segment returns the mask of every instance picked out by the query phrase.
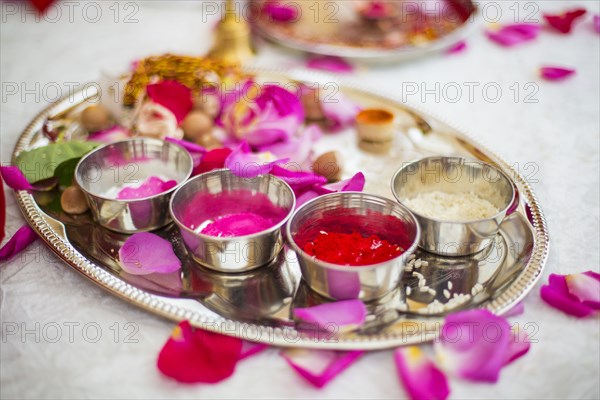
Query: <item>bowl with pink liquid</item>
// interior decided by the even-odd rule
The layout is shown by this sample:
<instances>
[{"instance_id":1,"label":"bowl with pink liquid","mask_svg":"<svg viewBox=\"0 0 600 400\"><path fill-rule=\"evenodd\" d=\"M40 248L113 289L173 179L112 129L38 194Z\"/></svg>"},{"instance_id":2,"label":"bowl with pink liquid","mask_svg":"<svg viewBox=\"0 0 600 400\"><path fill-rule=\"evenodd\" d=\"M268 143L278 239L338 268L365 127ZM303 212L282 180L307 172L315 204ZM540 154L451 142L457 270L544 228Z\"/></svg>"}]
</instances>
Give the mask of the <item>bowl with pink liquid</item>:
<instances>
[{"instance_id":1,"label":"bowl with pink liquid","mask_svg":"<svg viewBox=\"0 0 600 400\"><path fill-rule=\"evenodd\" d=\"M282 249L284 242L281 229L289 219L295 208L295 197L291 188L282 180L269 174L248 178L238 177L225 168L202 174L188 181L173 194L170 203L170 211L172 218L178 226L185 246L195 261L205 267L223 272L238 272L247 271L267 264L275 258Z\"/></svg>"}]
</instances>

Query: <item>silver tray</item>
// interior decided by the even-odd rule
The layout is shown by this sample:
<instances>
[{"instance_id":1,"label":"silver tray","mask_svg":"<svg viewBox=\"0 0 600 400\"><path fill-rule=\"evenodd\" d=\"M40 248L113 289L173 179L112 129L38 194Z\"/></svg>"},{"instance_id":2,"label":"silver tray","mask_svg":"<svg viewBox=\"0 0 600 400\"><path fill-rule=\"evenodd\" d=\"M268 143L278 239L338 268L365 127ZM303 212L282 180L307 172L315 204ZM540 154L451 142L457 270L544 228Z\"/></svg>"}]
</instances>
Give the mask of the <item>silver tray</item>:
<instances>
[{"instance_id":1,"label":"silver tray","mask_svg":"<svg viewBox=\"0 0 600 400\"><path fill-rule=\"evenodd\" d=\"M374 63L398 62L412 59L448 49L467 37L479 24L479 16L480 12L476 2L469 0L455 0L456 5L463 8L469 15L466 20L458 25L454 29L435 39L400 46L390 47L381 46L361 47L352 43L329 43L323 41L323 37L334 38L342 35L350 29L341 23L328 22L329 29L326 34L321 34L314 37L303 37L294 26L294 21L287 27L272 21L262 13L252 19L252 27L255 32L269 41L290 49L307 53L341 57ZM326 9L320 11L323 18L332 13L331 7L336 3L332 1L322 4ZM343 8L352 5L353 1L338 2ZM261 3L269 0L251 0L260 7ZM312 7L318 6L316 2L306 2ZM310 12L316 12L312 8ZM340 6L336 6L338 11ZM422 4L418 2L413 4Z\"/></svg>"},{"instance_id":2,"label":"silver tray","mask_svg":"<svg viewBox=\"0 0 600 400\"><path fill-rule=\"evenodd\" d=\"M496 314L503 314L526 296L540 276L548 256L548 231L541 208L529 184L503 160L474 139L443 121L387 95L374 93L351 82L304 70L284 71L249 70L259 79L340 85L341 91L365 106L384 106L397 114L398 134L393 147L387 155L376 155L359 150L352 130L326 136L316 144L318 152L341 148L345 161L345 173L347 177L359 170L363 171L367 181L365 191L392 198L390 183L392 175L402 163L430 154L458 155L482 160L495 164L512 176L520 194L520 202L516 211L505 220L493 246L479 255L461 258L445 258L421 252L416 256L429 264L418 269L436 292L436 296L418 291L416 279L406 274L402 286L380 300L366 304L369 314L365 325L355 331L321 332L309 326L298 325L290 316L292 308L317 304L325 301L307 289L302 281L294 254L288 249L272 264L244 274L220 274L203 269L191 261L174 226L169 226L156 232L171 241L183 264L182 272L164 275L131 276L121 269L115 257L126 236L105 230L93 222L90 215L69 216L56 207L58 195L50 193L31 194L26 191L17 191L16 198L25 218L49 247L72 268L114 295L157 315L176 321L187 319L197 327L270 345L338 349L379 349L424 342L436 338L445 313L464 308L485 308ZM45 144L46 139L39 132L44 119L97 97L97 93L89 87L84 91L51 105L29 124L19 139L13 153L13 160L20 151ZM426 307L435 299L443 303L448 282L452 282L452 292L468 294L476 283L481 283L483 290L463 303L440 311ZM407 298L407 285L413 289Z\"/></svg>"}]
</instances>

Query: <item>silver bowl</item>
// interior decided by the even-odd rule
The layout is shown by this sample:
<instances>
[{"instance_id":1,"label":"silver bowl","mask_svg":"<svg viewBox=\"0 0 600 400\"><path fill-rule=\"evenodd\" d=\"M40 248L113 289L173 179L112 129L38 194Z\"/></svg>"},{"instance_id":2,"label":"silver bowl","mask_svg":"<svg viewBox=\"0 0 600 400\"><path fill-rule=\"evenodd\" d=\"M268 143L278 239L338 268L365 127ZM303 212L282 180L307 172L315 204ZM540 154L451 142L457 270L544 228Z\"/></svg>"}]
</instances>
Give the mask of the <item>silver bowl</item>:
<instances>
[{"instance_id":1,"label":"silver bowl","mask_svg":"<svg viewBox=\"0 0 600 400\"><path fill-rule=\"evenodd\" d=\"M359 298L366 301L379 298L397 287L401 279L404 268L408 258L416 249L420 234L420 229L417 221L407 208L383 197L357 192L344 192L325 195L308 202L296 211L287 226L287 236L291 246L297 254L303 278L309 287L320 295L336 300L352 299ZM402 254L386 262L362 266L351 266L339 265L319 260L305 252L302 248L305 242L313 239L320 230L350 233L357 232L365 235L376 234L382 238L397 244L405 250Z\"/></svg>"},{"instance_id":2,"label":"silver bowl","mask_svg":"<svg viewBox=\"0 0 600 400\"><path fill-rule=\"evenodd\" d=\"M84 192L95 220L102 226L121 233L131 233L154 230L164 226L171 221L168 209L170 195L190 177L193 167L192 158L186 150L178 145L158 139L146 138L136 138L109 144L95 149L80 160L75 169L75 180ZM140 199L122 200L116 198L116 188L128 185L139 185L147 178L153 175L176 181L178 185L162 193Z\"/></svg>"},{"instance_id":3,"label":"silver bowl","mask_svg":"<svg viewBox=\"0 0 600 400\"><path fill-rule=\"evenodd\" d=\"M183 241L196 262L208 268L223 272L238 272L247 271L267 264L274 259L284 246L281 228L289 219L295 207L295 197L291 188L282 180L270 174L261 175L254 178L246 178L238 177L226 169L221 169L199 175L190 180L175 192L171 199L170 210L173 219L179 227ZM264 216L271 215L275 223L269 228L249 235L226 237L211 236L200 232L206 223L230 214L251 212Z\"/></svg>"},{"instance_id":4,"label":"silver bowl","mask_svg":"<svg viewBox=\"0 0 600 400\"><path fill-rule=\"evenodd\" d=\"M445 256L462 256L476 254L490 245L498 232L501 224L515 200L515 191L512 181L506 174L490 164L458 157L428 157L406 164L396 172L392 180L392 192L399 203L410 208L419 222L422 233L419 246L426 251ZM419 194L433 191L439 191L449 193L464 193L471 192L493 204L499 211L488 218L469 221L454 221L438 219L423 215L409 207L405 202Z\"/></svg>"}]
</instances>

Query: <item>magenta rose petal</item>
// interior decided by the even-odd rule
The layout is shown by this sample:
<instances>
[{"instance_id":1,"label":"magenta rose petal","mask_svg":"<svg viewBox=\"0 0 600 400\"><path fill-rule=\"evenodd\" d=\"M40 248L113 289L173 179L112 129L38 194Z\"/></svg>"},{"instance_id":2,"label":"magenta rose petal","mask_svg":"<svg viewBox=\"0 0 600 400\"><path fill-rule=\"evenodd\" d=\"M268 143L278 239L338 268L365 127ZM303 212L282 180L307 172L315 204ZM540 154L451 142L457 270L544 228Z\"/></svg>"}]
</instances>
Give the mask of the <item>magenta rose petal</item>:
<instances>
[{"instance_id":1,"label":"magenta rose petal","mask_svg":"<svg viewBox=\"0 0 600 400\"><path fill-rule=\"evenodd\" d=\"M454 313L447 316L444 322L439 342L435 343L436 355L440 365L446 372L454 374L461 378L474 381L497 382L500 371L505 364L511 338L510 326L505 319L494 315L487 310L478 309Z\"/></svg>"},{"instance_id":2,"label":"magenta rose petal","mask_svg":"<svg viewBox=\"0 0 600 400\"><path fill-rule=\"evenodd\" d=\"M0 166L0 172L4 181L11 189L16 190L35 190L35 188L30 184L25 176L18 167L14 166Z\"/></svg>"},{"instance_id":3,"label":"magenta rose petal","mask_svg":"<svg viewBox=\"0 0 600 400\"><path fill-rule=\"evenodd\" d=\"M597 310L600 309L600 274L590 271L588 271L583 273L567 275L565 279L569 293L576 297L582 303L587 306Z\"/></svg>"},{"instance_id":4,"label":"magenta rose petal","mask_svg":"<svg viewBox=\"0 0 600 400\"><path fill-rule=\"evenodd\" d=\"M250 178L269 173L272 169L274 165L283 164L289 160L287 159L276 159L272 154L267 152L259 153L253 153L247 142L243 142L225 159L225 167L231 170L232 173L238 176L246 178Z\"/></svg>"},{"instance_id":5,"label":"magenta rose petal","mask_svg":"<svg viewBox=\"0 0 600 400\"><path fill-rule=\"evenodd\" d=\"M235 370L236 365L240 358L242 347L242 340L220 334L193 328L188 321L183 321L175 328L159 354L157 362L157 367L163 374L180 382L187 383L217 383L231 376Z\"/></svg>"},{"instance_id":6,"label":"magenta rose petal","mask_svg":"<svg viewBox=\"0 0 600 400\"><path fill-rule=\"evenodd\" d=\"M531 344L529 338L527 334L519 325L516 325L511 328L511 333L512 337L509 343L508 351L505 358L505 365L507 365L526 354L530 349Z\"/></svg>"},{"instance_id":7,"label":"magenta rose petal","mask_svg":"<svg viewBox=\"0 0 600 400\"><path fill-rule=\"evenodd\" d=\"M178 124L182 121L193 107L193 103L191 90L179 82L166 80L153 84L148 85L146 88L147 95L152 101L170 110L175 115Z\"/></svg>"},{"instance_id":8,"label":"magenta rose petal","mask_svg":"<svg viewBox=\"0 0 600 400\"><path fill-rule=\"evenodd\" d=\"M306 66L311 69L321 70L330 72L343 73L350 73L354 71L353 65L349 63L345 60L339 57L331 56L315 56L307 59Z\"/></svg>"},{"instance_id":9,"label":"magenta rose petal","mask_svg":"<svg viewBox=\"0 0 600 400\"><path fill-rule=\"evenodd\" d=\"M127 129L118 125L113 126L113 127L92 133L88 135L87 140L90 141L104 143L112 143L118 141L125 140L131 138L130 133Z\"/></svg>"},{"instance_id":10,"label":"magenta rose petal","mask_svg":"<svg viewBox=\"0 0 600 400\"><path fill-rule=\"evenodd\" d=\"M38 235L29 225L26 224L19 228L16 232L0 249L0 261L4 263L22 251L26 248L37 239Z\"/></svg>"},{"instance_id":11,"label":"magenta rose petal","mask_svg":"<svg viewBox=\"0 0 600 400\"><path fill-rule=\"evenodd\" d=\"M322 109L325 116L329 121L331 125L331 130L336 131L352 125L354 124L355 118L361 108L350 99L338 92L338 93L325 97L322 102Z\"/></svg>"},{"instance_id":12,"label":"magenta rose petal","mask_svg":"<svg viewBox=\"0 0 600 400\"><path fill-rule=\"evenodd\" d=\"M557 31L563 34L567 34L571 32L573 26L576 20L580 18L586 14L586 10L581 8L570 10L560 14L556 15L550 14L543 14L543 16L546 21L548 25Z\"/></svg>"},{"instance_id":13,"label":"magenta rose petal","mask_svg":"<svg viewBox=\"0 0 600 400\"><path fill-rule=\"evenodd\" d=\"M364 352L362 351L350 351L346 352L342 351L324 350L294 349L285 349L280 353L291 367L301 376L317 388L323 387L357 360Z\"/></svg>"},{"instance_id":14,"label":"magenta rose petal","mask_svg":"<svg viewBox=\"0 0 600 400\"><path fill-rule=\"evenodd\" d=\"M177 182L173 180L164 181L158 177L154 176L149 176L139 187L126 187L120 190L117 195L117 199L126 200L139 199L156 195L164 192L176 186Z\"/></svg>"},{"instance_id":15,"label":"magenta rose petal","mask_svg":"<svg viewBox=\"0 0 600 400\"><path fill-rule=\"evenodd\" d=\"M549 278L549 284L541 287L540 294L541 298L549 305L567 314L581 318L590 316L595 314L595 310L592 308L582 303L577 297L570 293L567 285L566 276L555 274L551 274Z\"/></svg>"},{"instance_id":16,"label":"magenta rose petal","mask_svg":"<svg viewBox=\"0 0 600 400\"><path fill-rule=\"evenodd\" d=\"M298 8L291 5L282 4L276 1L268 1L263 5L262 11L273 21L286 23L290 22L295 21L298 16Z\"/></svg>"},{"instance_id":17,"label":"magenta rose petal","mask_svg":"<svg viewBox=\"0 0 600 400\"><path fill-rule=\"evenodd\" d=\"M493 41L505 47L509 47L517 45L521 43L533 40L538 36L540 29L539 25L533 24L524 24L520 23L520 24L505 25L496 30L486 30L486 36Z\"/></svg>"},{"instance_id":18,"label":"magenta rose petal","mask_svg":"<svg viewBox=\"0 0 600 400\"><path fill-rule=\"evenodd\" d=\"M575 73L574 69L565 68L561 67L541 67L540 70L540 74L542 78L546 80L553 81L563 80L567 78Z\"/></svg>"},{"instance_id":19,"label":"magenta rose petal","mask_svg":"<svg viewBox=\"0 0 600 400\"><path fill-rule=\"evenodd\" d=\"M134 234L128 238L119 250L119 254L120 264L125 271L133 275L145 275L153 273L160 273L164 274L174 272L181 268L181 262L175 254L172 246L170 242L155 234L146 232Z\"/></svg>"},{"instance_id":20,"label":"magenta rose petal","mask_svg":"<svg viewBox=\"0 0 600 400\"><path fill-rule=\"evenodd\" d=\"M332 192L358 191L362 191L364 189L365 181L365 177L362 172L358 172L350 178L346 180L344 180L330 184L324 185L323 188Z\"/></svg>"},{"instance_id":21,"label":"magenta rose petal","mask_svg":"<svg viewBox=\"0 0 600 400\"><path fill-rule=\"evenodd\" d=\"M446 376L435 365L423 352L418 346L407 346L398 348L394 354L395 361L399 378L411 400L422 400L426 399L435 400L443 400L448 398L450 391Z\"/></svg>"},{"instance_id":22,"label":"magenta rose petal","mask_svg":"<svg viewBox=\"0 0 600 400\"><path fill-rule=\"evenodd\" d=\"M449 54L454 54L462 52L466 50L467 46L466 42L463 40L464 41L460 41L451 47L447 49L446 53Z\"/></svg>"},{"instance_id":23,"label":"magenta rose petal","mask_svg":"<svg viewBox=\"0 0 600 400\"><path fill-rule=\"evenodd\" d=\"M327 182L327 178L312 172L297 170L283 168L282 166L276 165L271 169L271 174L280 178L286 182L294 191L298 195L305 190L311 188L316 185L322 185Z\"/></svg>"},{"instance_id":24,"label":"magenta rose petal","mask_svg":"<svg viewBox=\"0 0 600 400\"><path fill-rule=\"evenodd\" d=\"M518 316L523 314L525 309L523 301L521 301L518 303L510 309L503 315L505 318Z\"/></svg>"},{"instance_id":25,"label":"magenta rose petal","mask_svg":"<svg viewBox=\"0 0 600 400\"><path fill-rule=\"evenodd\" d=\"M600 33L600 15L594 15L593 18L593 26L596 33Z\"/></svg>"},{"instance_id":26,"label":"magenta rose petal","mask_svg":"<svg viewBox=\"0 0 600 400\"><path fill-rule=\"evenodd\" d=\"M250 357L259 353L267 349L269 346L265 344L261 343L256 343L244 340L242 343L242 347L239 359L241 360Z\"/></svg>"},{"instance_id":27,"label":"magenta rose petal","mask_svg":"<svg viewBox=\"0 0 600 400\"><path fill-rule=\"evenodd\" d=\"M300 166L305 164L311 155L314 143L322 136L322 130L316 125L310 125L302 132L300 136L295 136L286 140L257 148L261 152L270 152L278 158L288 158L291 162Z\"/></svg>"},{"instance_id":28,"label":"magenta rose petal","mask_svg":"<svg viewBox=\"0 0 600 400\"><path fill-rule=\"evenodd\" d=\"M363 302L359 300L347 300L328 303L306 308L294 308L293 313L294 317L306 322L313 323L324 330L337 332L343 330L355 329L357 327L362 325L365 321L367 311Z\"/></svg>"}]
</instances>

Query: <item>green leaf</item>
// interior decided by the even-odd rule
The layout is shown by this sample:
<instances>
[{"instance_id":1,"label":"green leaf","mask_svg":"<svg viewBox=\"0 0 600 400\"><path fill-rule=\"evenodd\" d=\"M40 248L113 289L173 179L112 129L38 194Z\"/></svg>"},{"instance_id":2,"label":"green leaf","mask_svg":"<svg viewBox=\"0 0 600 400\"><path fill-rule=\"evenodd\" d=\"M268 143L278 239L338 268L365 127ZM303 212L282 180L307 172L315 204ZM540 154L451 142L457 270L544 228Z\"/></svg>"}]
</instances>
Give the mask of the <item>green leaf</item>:
<instances>
[{"instance_id":1,"label":"green leaf","mask_svg":"<svg viewBox=\"0 0 600 400\"><path fill-rule=\"evenodd\" d=\"M16 162L18 167L24 174L29 182L32 183L55 176L56 169L64 162L80 158L101 143L85 141L71 141L62 143L54 143L41 147L19 153Z\"/></svg>"},{"instance_id":2,"label":"green leaf","mask_svg":"<svg viewBox=\"0 0 600 400\"><path fill-rule=\"evenodd\" d=\"M79 161L82 157L77 157L65 161L58 165L55 170L54 175L58 180L59 186L66 187L71 186L73 181L76 166Z\"/></svg>"}]
</instances>

